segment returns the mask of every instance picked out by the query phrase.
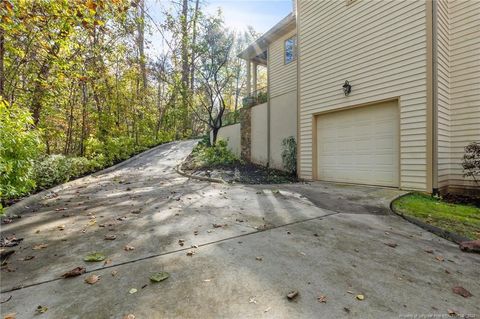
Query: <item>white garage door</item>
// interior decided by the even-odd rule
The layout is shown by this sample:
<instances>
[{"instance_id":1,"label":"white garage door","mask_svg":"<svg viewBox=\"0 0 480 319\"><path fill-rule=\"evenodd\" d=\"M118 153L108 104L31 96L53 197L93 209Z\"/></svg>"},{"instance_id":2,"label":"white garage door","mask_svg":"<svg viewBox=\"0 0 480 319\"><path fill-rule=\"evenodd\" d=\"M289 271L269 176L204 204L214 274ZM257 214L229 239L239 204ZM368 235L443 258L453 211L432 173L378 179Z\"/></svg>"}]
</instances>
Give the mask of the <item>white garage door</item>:
<instances>
[{"instance_id":1,"label":"white garage door","mask_svg":"<svg viewBox=\"0 0 480 319\"><path fill-rule=\"evenodd\" d=\"M399 187L399 119L397 101L390 101L368 106L360 107L317 116L317 176L318 180Z\"/></svg>"}]
</instances>

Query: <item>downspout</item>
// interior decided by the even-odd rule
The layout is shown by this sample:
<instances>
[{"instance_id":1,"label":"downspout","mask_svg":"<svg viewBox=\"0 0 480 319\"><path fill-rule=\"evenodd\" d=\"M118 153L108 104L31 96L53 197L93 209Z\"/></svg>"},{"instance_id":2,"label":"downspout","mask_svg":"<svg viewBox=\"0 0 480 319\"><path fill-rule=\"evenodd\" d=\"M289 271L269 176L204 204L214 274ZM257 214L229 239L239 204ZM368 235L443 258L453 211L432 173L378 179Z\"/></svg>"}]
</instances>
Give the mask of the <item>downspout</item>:
<instances>
[{"instance_id":1,"label":"downspout","mask_svg":"<svg viewBox=\"0 0 480 319\"><path fill-rule=\"evenodd\" d=\"M270 167L270 156L271 148L270 144L271 140L271 135L270 131L271 131L270 107L271 103L270 94L270 57L269 50L270 46L268 46L267 49L267 168Z\"/></svg>"},{"instance_id":2,"label":"downspout","mask_svg":"<svg viewBox=\"0 0 480 319\"><path fill-rule=\"evenodd\" d=\"M300 178L300 157L301 155L299 150L301 142L300 139L300 32L299 9L296 0L294 0L294 8L293 12L295 15L295 24L297 40L297 45L296 52L297 56L296 63L296 108L297 106L296 115L297 115L296 122L296 173L298 178ZM316 165L314 162L312 165Z\"/></svg>"},{"instance_id":3,"label":"downspout","mask_svg":"<svg viewBox=\"0 0 480 319\"><path fill-rule=\"evenodd\" d=\"M432 155L432 191L433 195L437 195L439 191L438 186L438 84L437 45L437 37L438 15L438 10L437 1L433 1L432 10L432 87L433 102L432 113L433 118L432 125L433 125L432 132L432 148L433 146Z\"/></svg>"}]
</instances>

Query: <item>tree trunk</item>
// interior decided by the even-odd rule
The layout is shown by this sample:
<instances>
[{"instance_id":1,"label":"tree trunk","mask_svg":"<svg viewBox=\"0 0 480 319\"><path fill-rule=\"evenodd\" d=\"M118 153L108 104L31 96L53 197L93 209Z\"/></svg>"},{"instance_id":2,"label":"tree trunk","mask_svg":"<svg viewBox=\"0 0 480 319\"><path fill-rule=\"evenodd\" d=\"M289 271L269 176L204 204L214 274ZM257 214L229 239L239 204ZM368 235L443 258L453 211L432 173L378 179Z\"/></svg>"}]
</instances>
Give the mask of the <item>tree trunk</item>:
<instances>
[{"instance_id":1,"label":"tree trunk","mask_svg":"<svg viewBox=\"0 0 480 319\"><path fill-rule=\"evenodd\" d=\"M38 126L40 119L41 112L42 108L42 99L44 91L42 80L46 80L50 69L50 62L47 60L45 60L37 76L38 81L36 83L33 91L32 98L31 110L34 124L34 126Z\"/></svg>"},{"instance_id":2,"label":"tree trunk","mask_svg":"<svg viewBox=\"0 0 480 319\"><path fill-rule=\"evenodd\" d=\"M212 127L212 146L215 146L216 145L218 133L220 128L214 127Z\"/></svg>"},{"instance_id":3,"label":"tree trunk","mask_svg":"<svg viewBox=\"0 0 480 319\"><path fill-rule=\"evenodd\" d=\"M73 135L73 122L74 118L73 114L74 110L74 106L76 102L75 96L76 96L74 88L74 84L72 82L72 86L70 87L69 102L70 106L69 111L67 115L68 120L67 125L66 139L65 144L64 151L64 155L68 155L70 153Z\"/></svg>"},{"instance_id":4,"label":"tree trunk","mask_svg":"<svg viewBox=\"0 0 480 319\"><path fill-rule=\"evenodd\" d=\"M87 103L88 99L87 94L87 87L85 81L81 81L82 93L82 124L81 131L80 152L80 156L84 156L85 152L85 139L87 135L87 130L86 132L87 126Z\"/></svg>"},{"instance_id":5,"label":"tree trunk","mask_svg":"<svg viewBox=\"0 0 480 319\"><path fill-rule=\"evenodd\" d=\"M195 75L194 71L195 65L194 66L195 61L196 51L195 47L196 43L197 33L196 27L197 29L197 24L199 8L199 0L196 0L195 9L192 29L193 27L192 33L193 31L192 40L192 49L190 65L190 88L193 92L194 88Z\"/></svg>"},{"instance_id":6,"label":"tree trunk","mask_svg":"<svg viewBox=\"0 0 480 319\"><path fill-rule=\"evenodd\" d=\"M182 11L181 23L182 41L181 49L182 69L182 74L181 79L184 86L184 89L188 87L189 72L188 49L188 10L188 0L183 0Z\"/></svg>"},{"instance_id":7,"label":"tree trunk","mask_svg":"<svg viewBox=\"0 0 480 319\"><path fill-rule=\"evenodd\" d=\"M145 21L145 11L144 0L139 0L138 5L138 11L139 9L137 28L138 35L137 42L139 53L139 61L140 71L142 78L142 85L143 91L142 97L145 92L147 87L146 59L145 57L144 48L145 43L144 39Z\"/></svg>"}]
</instances>

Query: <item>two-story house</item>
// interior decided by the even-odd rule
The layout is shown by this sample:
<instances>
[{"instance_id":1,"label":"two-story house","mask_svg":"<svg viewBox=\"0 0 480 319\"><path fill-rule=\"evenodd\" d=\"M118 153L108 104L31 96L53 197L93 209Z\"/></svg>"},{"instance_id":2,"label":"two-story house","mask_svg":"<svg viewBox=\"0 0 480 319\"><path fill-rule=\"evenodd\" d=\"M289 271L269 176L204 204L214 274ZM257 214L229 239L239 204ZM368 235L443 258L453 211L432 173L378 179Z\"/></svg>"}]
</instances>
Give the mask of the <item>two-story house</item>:
<instances>
[{"instance_id":1,"label":"two-story house","mask_svg":"<svg viewBox=\"0 0 480 319\"><path fill-rule=\"evenodd\" d=\"M461 164L465 145L480 140L480 1L476 0L328 0L297 0L294 11L238 55L248 61L248 91L256 94L256 70L259 65L267 66L268 76L268 101L251 107L246 128L250 135L242 147L250 149L249 160L281 169L281 142L286 136L295 136L297 143L298 176L303 179L374 185L430 192L468 190L479 191L480 186L470 179L464 177Z\"/></svg>"}]
</instances>

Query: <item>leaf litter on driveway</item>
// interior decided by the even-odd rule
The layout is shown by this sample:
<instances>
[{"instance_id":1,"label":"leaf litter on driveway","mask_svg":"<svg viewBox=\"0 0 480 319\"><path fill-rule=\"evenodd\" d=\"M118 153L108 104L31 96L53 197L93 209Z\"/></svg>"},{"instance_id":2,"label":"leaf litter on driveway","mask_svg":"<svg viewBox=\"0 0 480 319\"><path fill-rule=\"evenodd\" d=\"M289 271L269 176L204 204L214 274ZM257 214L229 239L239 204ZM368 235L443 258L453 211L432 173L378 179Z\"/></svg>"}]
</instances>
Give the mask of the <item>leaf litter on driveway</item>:
<instances>
[{"instance_id":1,"label":"leaf litter on driveway","mask_svg":"<svg viewBox=\"0 0 480 319\"><path fill-rule=\"evenodd\" d=\"M472 294L467 290L461 286L456 286L452 288L453 293L457 294L465 298L468 298L472 296Z\"/></svg>"},{"instance_id":2,"label":"leaf litter on driveway","mask_svg":"<svg viewBox=\"0 0 480 319\"><path fill-rule=\"evenodd\" d=\"M100 276L92 274L92 275L89 276L85 278L85 282L91 285L95 284L96 283L100 280Z\"/></svg>"},{"instance_id":3,"label":"leaf litter on driveway","mask_svg":"<svg viewBox=\"0 0 480 319\"><path fill-rule=\"evenodd\" d=\"M62 275L63 278L69 278L79 276L86 272L86 268L82 267L77 267L67 272Z\"/></svg>"},{"instance_id":4,"label":"leaf litter on driveway","mask_svg":"<svg viewBox=\"0 0 480 319\"><path fill-rule=\"evenodd\" d=\"M105 260L106 256L101 253L97 252L93 252L84 257L84 261L89 262L99 262Z\"/></svg>"}]
</instances>

